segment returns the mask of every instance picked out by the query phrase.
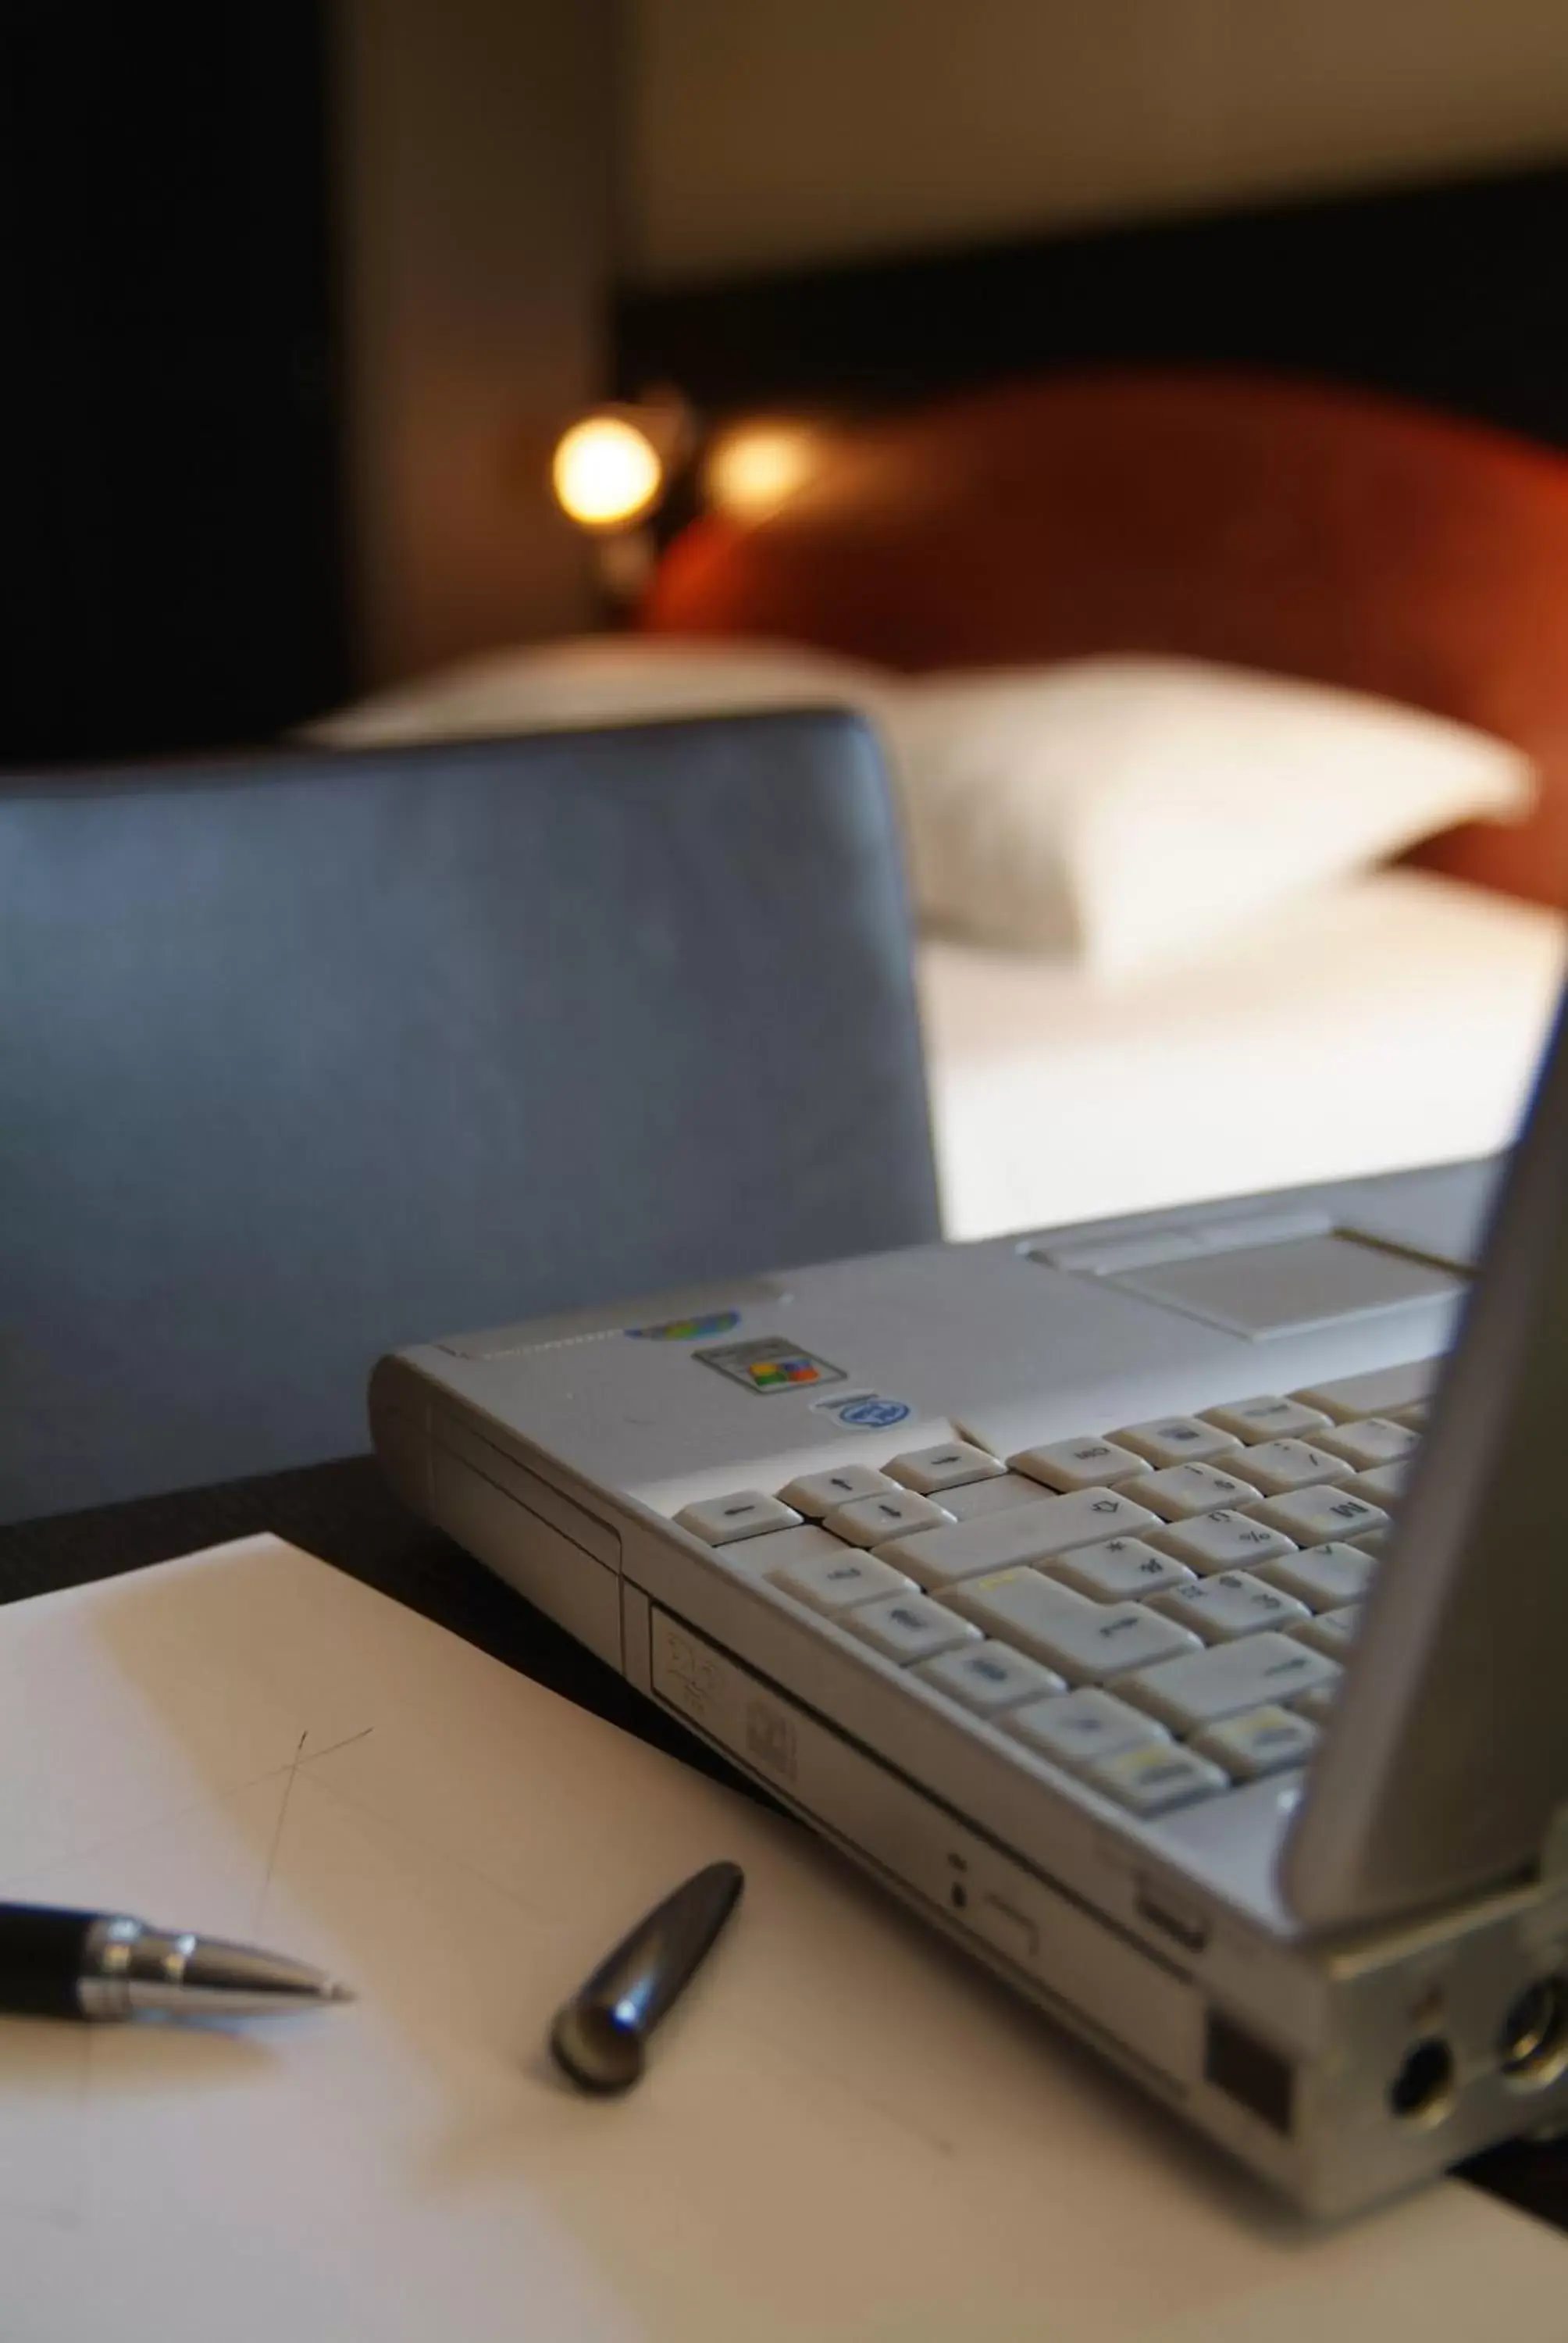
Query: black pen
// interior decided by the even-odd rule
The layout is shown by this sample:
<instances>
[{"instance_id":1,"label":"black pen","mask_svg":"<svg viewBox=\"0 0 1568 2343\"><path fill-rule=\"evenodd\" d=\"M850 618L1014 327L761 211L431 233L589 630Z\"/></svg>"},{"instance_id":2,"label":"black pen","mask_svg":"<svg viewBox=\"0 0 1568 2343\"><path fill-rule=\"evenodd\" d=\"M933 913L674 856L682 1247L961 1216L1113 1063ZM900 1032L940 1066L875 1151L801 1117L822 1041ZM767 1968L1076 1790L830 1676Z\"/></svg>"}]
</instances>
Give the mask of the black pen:
<instances>
[{"instance_id":1,"label":"black pen","mask_svg":"<svg viewBox=\"0 0 1568 2343\"><path fill-rule=\"evenodd\" d=\"M651 1912L610 1953L556 2018L550 2038L551 2052L566 2073L583 2088L603 2094L624 2090L637 2081L644 2069L647 2038L693 1976L739 1901L745 1881L739 1865L720 1861L694 1875Z\"/></svg>"},{"instance_id":2,"label":"black pen","mask_svg":"<svg viewBox=\"0 0 1568 2343\"><path fill-rule=\"evenodd\" d=\"M293 1958L192 1933L158 1928L129 1916L14 1904L0 1904L0 2009L14 2014L94 2020L120 2020L141 2016L250 2016L297 2012L354 1999L352 1990L322 1972Z\"/></svg>"}]
</instances>

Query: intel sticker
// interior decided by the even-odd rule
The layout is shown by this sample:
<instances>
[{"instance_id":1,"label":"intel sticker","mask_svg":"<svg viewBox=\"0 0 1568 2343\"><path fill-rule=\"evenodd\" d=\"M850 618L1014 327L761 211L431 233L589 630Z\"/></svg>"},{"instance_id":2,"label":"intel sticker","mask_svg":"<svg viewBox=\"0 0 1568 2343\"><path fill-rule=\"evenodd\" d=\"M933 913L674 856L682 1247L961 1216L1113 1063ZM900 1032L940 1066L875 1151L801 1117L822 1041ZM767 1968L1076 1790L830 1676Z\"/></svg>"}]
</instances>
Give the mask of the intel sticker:
<instances>
[{"instance_id":1,"label":"intel sticker","mask_svg":"<svg viewBox=\"0 0 1568 2343\"><path fill-rule=\"evenodd\" d=\"M826 1413L848 1431L887 1430L910 1419L915 1412L910 1403L868 1391L815 1402L815 1412Z\"/></svg>"}]
</instances>

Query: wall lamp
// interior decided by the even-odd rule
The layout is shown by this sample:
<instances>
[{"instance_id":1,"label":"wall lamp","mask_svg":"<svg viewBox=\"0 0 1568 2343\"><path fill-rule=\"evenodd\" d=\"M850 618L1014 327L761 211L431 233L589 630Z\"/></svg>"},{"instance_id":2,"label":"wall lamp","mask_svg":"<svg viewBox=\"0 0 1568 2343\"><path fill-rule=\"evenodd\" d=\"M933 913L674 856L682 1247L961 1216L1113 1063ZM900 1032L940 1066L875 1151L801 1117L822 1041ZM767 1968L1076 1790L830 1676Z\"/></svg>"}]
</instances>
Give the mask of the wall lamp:
<instances>
[{"instance_id":1,"label":"wall lamp","mask_svg":"<svg viewBox=\"0 0 1568 2343\"><path fill-rule=\"evenodd\" d=\"M731 419L706 433L678 395L653 394L640 401L599 407L572 422L557 441L550 466L551 488L563 513L593 538L600 583L617 602L630 603L645 587L663 543L699 511L709 510L742 522L771 514L809 482L820 467L829 443L822 426L797 417L760 416Z\"/></svg>"}]
</instances>

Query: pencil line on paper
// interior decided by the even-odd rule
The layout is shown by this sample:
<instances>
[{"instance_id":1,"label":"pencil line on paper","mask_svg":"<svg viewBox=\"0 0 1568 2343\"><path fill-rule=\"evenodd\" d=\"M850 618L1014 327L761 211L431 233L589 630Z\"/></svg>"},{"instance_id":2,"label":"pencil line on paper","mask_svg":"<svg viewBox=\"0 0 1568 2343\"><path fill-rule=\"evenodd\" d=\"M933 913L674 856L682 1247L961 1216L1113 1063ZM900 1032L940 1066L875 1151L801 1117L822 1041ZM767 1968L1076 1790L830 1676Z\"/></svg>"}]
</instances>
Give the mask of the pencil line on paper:
<instances>
[{"instance_id":1,"label":"pencil line on paper","mask_svg":"<svg viewBox=\"0 0 1568 2343\"><path fill-rule=\"evenodd\" d=\"M117 1850L216 1805L225 1805L292 1770L297 1757L283 1765L269 1765L265 1771L160 1812L143 1821L95 1840L79 1842L52 1855L46 1864L31 1863L10 1865L0 1878L0 1891L25 1881L30 1887L45 1881L67 1865L75 1865L110 1849Z\"/></svg>"},{"instance_id":2,"label":"pencil line on paper","mask_svg":"<svg viewBox=\"0 0 1568 2343\"><path fill-rule=\"evenodd\" d=\"M372 1725L324 1748L311 1752L309 1757L300 1760L297 1757L296 1763L308 1766L327 1756L331 1755L368 1737L375 1728Z\"/></svg>"},{"instance_id":3,"label":"pencil line on paper","mask_svg":"<svg viewBox=\"0 0 1568 2343\"><path fill-rule=\"evenodd\" d=\"M89 2026L82 2030L82 2046L75 2120L77 2153L74 2169L74 2182L71 2220L73 2226L80 2226L86 2217L88 2169L87 2134L95 2077L95 2053L94 2028Z\"/></svg>"},{"instance_id":4,"label":"pencil line on paper","mask_svg":"<svg viewBox=\"0 0 1568 2343\"><path fill-rule=\"evenodd\" d=\"M62 2232L78 2231L83 2227L82 2217L73 2209L62 2206L36 2203L0 2201L0 2221L29 2222Z\"/></svg>"},{"instance_id":5,"label":"pencil line on paper","mask_svg":"<svg viewBox=\"0 0 1568 2343\"><path fill-rule=\"evenodd\" d=\"M741 2031L774 2058L782 2058L789 2067L809 2072L815 2081L846 2096L870 2113L940 2155L950 2157L958 2152L953 2139L945 2133L932 2129L890 2099L857 2083L829 2061L808 2055L798 2041L782 2042L768 2026L745 2017L738 2021Z\"/></svg>"},{"instance_id":6,"label":"pencil line on paper","mask_svg":"<svg viewBox=\"0 0 1568 2343\"><path fill-rule=\"evenodd\" d=\"M326 1799L416 1849L482 1883L505 1902L537 1921L552 1909L545 1895L530 1896L518 1884L498 1877L481 1864L457 1853L447 1842L412 1828L328 1778L313 1782L313 1785Z\"/></svg>"},{"instance_id":7,"label":"pencil line on paper","mask_svg":"<svg viewBox=\"0 0 1568 2343\"><path fill-rule=\"evenodd\" d=\"M0 2102L0 2233L12 2222L30 2223L65 2233L81 2229L85 2217L88 2167L85 2130L92 2084L92 2027L60 2030L59 2056L71 2062L66 2075L52 2074L41 2091L24 2042L20 2071L7 2064L5 2097Z\"/></svg>"},{"instance_id":8,"label":"pencil line on paper","mask_svg":"<svg viewBox=\"0 0 1568 2343\"><path fill-rule=\"evenodd\" d=\"M284 1787L257 1902L254 1925L258 1930L264 1919L274 1873L279 1854L290 1801L298 1772L301 1756L308 1735L308 1727L300 1735Z\"/></svg>"}]
</instances>

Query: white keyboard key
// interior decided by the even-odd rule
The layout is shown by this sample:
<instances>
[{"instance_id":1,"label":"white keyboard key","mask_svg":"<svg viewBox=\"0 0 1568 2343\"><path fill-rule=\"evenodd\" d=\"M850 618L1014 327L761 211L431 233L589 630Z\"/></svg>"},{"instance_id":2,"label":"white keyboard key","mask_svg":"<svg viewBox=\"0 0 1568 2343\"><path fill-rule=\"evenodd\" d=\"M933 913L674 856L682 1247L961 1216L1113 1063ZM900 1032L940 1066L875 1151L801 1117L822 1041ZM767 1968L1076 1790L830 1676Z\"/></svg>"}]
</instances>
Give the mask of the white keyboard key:
<instances>
[{"instance_id":1,"label":"white keyboard key","mask_svg":"<svg viewBox=\"0 0 1568 2343\"><path fill-rule=\"evenodd\" d=\"M1009 1460L1010 1468L1059 1492L1068 1493L1087 1487L1106 1485L1147 1470L1147 1461L1140 1454L1099 1437L1082 1435L1024 1450Z\"/></svg>"},{"instance_id":2,"label":"white keyboard key","mask_svg":"<svg viewBox=\"0 0 1568 2343\"><path fill-rule=\"evenodd\" d=\"M825 1557L841 1560L845 1551L841 1543L829 1537L817 1523L805 1523L729 1543L719 1550L729 1570L753 1582L771 1576L778 1571L794 1563Z\"/></svg>"},{"instance_id":3,"label":"white keyboard key","mask_svg":"<svg viewBox=\"0 0 1568 2343\"><path fill-rule=\"evenodd\" d=\"M1308 1717L1276 1704L1269 1704L1210 1726L1196 1740L1194 1747L1239 1778L1252 1779L1308 1761L1320 1737L1319 1728Z\"/></svg>"},{"instance_id":4,"label":"white keyboard key","mask_svg":"<svg viewBox=\"0 0 1568 2343\"><path fill-rule=\"evenodd\" d=\"M1075 1546L1097 1542L1109 1534L1142 1532L1156 1517L1109 1491L1093 1489L1048 1499L1022 1508L897 1539L878 1549L884 1558L932 1591L987 1573L1045 1560Z\"/></svg>"},{"instance_id":5,"label":"white keyboard key","mask_svg":"<svg viewBox=\"0 0 1568 2343\"><path fill-rule=\"evenodd\" d=\"M1112 1434L1113 1441L1160 1466L1195 1463L1235 1452L1237 1440L1214 1423L1198 1416L1175 1416L1143 1423L1121 1429Z\"/></svg>"},{"instance_id":6,"label":"white keyboard key","mask_svg":"<svg viewBox=\"0 0 1568 2343\"><path fill-rule=\"evenodd\" d=\"M997 1477L945 1490L940 1501L957 1521L965 1521L1042 1502L1053 1493L1040 1483L1005 1470Z\"/></svg>"},{"instance_id":7,"label":"white keyboard key","mask_svg":"<svg viewBox=\"0 0 1568 2343\"><path fill-rule=\"evenodd\" d=\"M718 1545L799 1524L801 1513L779 1499L757 1490L745 1490L688 1504L675 1515L676 1523L710 1544Z\"/></svg>"},{"instance_id":8,"label":"white keyboard key","mask_svg":"<svg viewBox=\"0 0 1568 2343\"><path fill-rule=\"evenodd\" d=\"M1429 1397L1445 1362L1440 1357L1383 1368L1312 1386L1292 1394L1303 1403L1322 1409L1337 1423L1346 1423L1373 1415L1385 1415Z\"/></svg>"},{"instance_id":9,"label":"white keyboard key","mask_svg":"<svg viewBox=\"0 0 1568 2343\"><path fill-rule=\"evenodd\" d=\"M1359 1629L1362 1605L1352 1604L1319 1614L1291 1631L1299 1638L1332 1658L1342 1659L1346 1656Z\"/></svg>"},{"instance_id":10,"label":"white keyboard key","mask_svg":"<svg viewBox=\"0 0 1568 2343\"><path fill-rule=\"evenodd\" d=\"M929 1495L951 1488L979 1483L1002 1474L1005 1469L999 1458L967 1442L954 1441L897 1455L889 1461L885 1471L892 1479L918 1493Z\"/></svg>"},{"instance_id":11,"label":"white keyboard key","mask_svg":"<svg viewBox=\"0 0 1568 2343\"><path fill-rule=\"evenodd\" d=\"M950 1596L954 1607L980 1625L989 1635L1014 1644L1075 1684L1092 1684L1199 1645L1197 1636L1136 1604L1104 1604L1091 1602L1033 1570L1020 1569L961 1585Z\"/></svg>"},{"instance_id":12,"label":"white keyboard key","mask_svg":"<svg viewBox=\"0 0 1568 2343\"><path fill-rule=\"evenodd\" d=\"M1392 1524L1386 1522L1383 1525L1366 1533L1352 1534L1349 1542L1375 1562L1386 1553L1392 1539Z\"/></svg>"},{"instance_id":13,"label":"white keyboard key","mask_svg":"<svg viewBox=\"0 0 1568 2343\"><path fill-rule=\"evenodd\" d=\"M1263 1581L1299 1599L1312 1612L1331 1610L1362 1597L1375 1571L1374 1560L1357 1548L1342 1544L1329 1544L1288 1554L1261 1565L1257 1574Z\"/></svg>"},{"instance_id":14,"label":"white keyboard key","mask_svg":"<svg viewBox=\"0 0 1568 2343\"><path fill-rule=\"evenodd\" d=\"M1232 1473L1205 1463L1172 1466L1125 1483L1125 1494L1168 1521L1191 1517L1220 1509L1251 1505L1259 1492Z\"/></svg>"},{"instance_id":15,"label":"white keyboard key","mask_svg":"<svg viewBox=\"0 0 1568 2343\"><path fill-rule=\"evenodd\" d=\"M1344 1423L1328 1433L1318 1444L1349 1462L1355 1470L1363 1471L1401 1459L1413 1452L1419 1445L1420 1434L1408 1424L1390 1418L1371 1417Z\"/></svg>"},{"instance_id":16,"label":"white keyboard key","mask_svg":"<svg viewBox=\"0 0 1568 2343\"><path fill-rule=\"evenodd\" d=\"M1204 1419L1248 1444L1282 1438L1313 1438L1331 1420L1320 1410L1303 1405L1299 1401L1267 1393L1201 1411Z\"/></svg>"},{"instance_id":17,"label":"white keyboard key","mask_svg":"<svg viewBox=\"0 0 1568 2343\"><path fill-rule=\"evenodd\" d=\"M1063 1766L1077 1769L1129 1749L1152 1745L1171 1747L1171 1737L1161 1725L1107 1693L1088 1689L1012 1711L1004 1720L1008 1730L1034 1749Z\"/></svg>"},{"instance_id":18,"label":"white keyboard key","mask_svg":"<svg viewBox=\"0 0 1568 2343\"><path fill-rule=\"evenodd\" d=\"M1150 1541L1201 1574L1241 1567L1255 1569L1261 1561L1293 1551L1292 1542L1281 1532L1245 1514L1226 1509L1170 1524L1149 1534Z\"/></svg>"},{"instance_id":19,"label":"white keyboard key","mask_svg":"<svg viewBox=\"0 0 1568 2343\"><path fill-rule=\"evenodd\" d=\"M1228 1773L1206 1756L1172 1744L1163 1747L1152 1744L1102 1758L1087 1771L1086 1782L1141 1817L1153 1816L1231 1788Z\"/></svg>"},{"instance_id":20,"label":"white keyboard key","mask_svg":"<svg viewBox=\"0 0 1568 2343\"><path fill-rule=\"evenodd\" d=\"M1255 1516L1302 1546L1358 1539L1389 1525L1388 1513L1350 1490L1331 1485L1307 1488L1266 1500L1251 1509Z\"/></svg>"},{"instance_id":21,"label":"white keyboard key","mask_svg":"<svg viewBox=\"0 0 1568 2343\"><path fill-rule=\"evenodd\" d=\"M1350 1477L1353 1468L1341 1456L1305 1441L1293 1438L1283 1438L1251 1447L1246 1452L1243 1468L1250 1482L1264 1495L1281 1494L1298 1487L1327 1483Z\"/></svg>"},{"instance_id":22,"label":"white keyboard key","mask_svg":"<svg viewBox=\"0 0 1568 2343\"><path fill-rule=\"evenodd\" d=\"M850 1544L869 1548L897 1537L952 1523L954 1516L942 1506L897 1486L838 1506L824 1516L823 1526L828 1532Z\"/></svg>"},{"instance_id":23,"label":"white keyboard key","mask_svg":"<svg viewBox=\"0 0 1568 2343\"><path fill-rule=\"evenodd\" d=\"M1196 1632L1206 1643L1227 1642L1270 1628L1284 1629L1311 1619L1311 1613L1302 1603L1242 1571L1215 1574L1154 1597L1154 1606L1161 1614Z\"/></svg>"},{"instance_id":24,"label":"white keyboard key","mask_svg":"<svg viewBox=\"0 0 1568 2343\"><path fill-rule=\"evenodd\" d=\"M1119 1681L1118 1694L1184 1733L1258 1706L1292 1702L1317 1684L1337 1681L1340 1671L1333 1663L1291 1636L1267 1632L1166 1662Z\"/></svg>"},{"instance_id":25,"label":"white keyboard key","mask_svg":"<svg viewBox=\"0 0 1568 2343\"><path fill-rule=\"evenodd\" d=\"M1319 1684L1292 1701L1293 1709L1321 1728L1330 1720L1340 1686L1337 1679L1332 1684Z\"/></svg>"},{"instance_id":26,"label":"white keyboard key","mask_svg":"<svg viewBox=\"0 0 1568 2343\"><path fill-rule=\"evenodd\" d=\"M903 1664L927 1660L961 1644L979 1643L980 1632L950 1610L916 1593L889 1596L857 1607L845 1615L841 1624L885 1655Z\"/></svg>"},{"instance_id":27,"label":"white keyboard key","mask_svg":"<svg viewBox=\"0 0 1568 2343\"><path fill-rule=\"evenodd\" d=\"M1096 1601L1141 1600L1162 1589L1193 1583L1193 1574L1186 1566L1136 1538L1118 1538L1072 1550L1049 1564L1050 1575Z\"/></svg>"},{"instance_id":28,"label":"white keyboard key","mask_svg":"<svg viewBox=\"0 0 1568 2343\"><path fill-rule=\"evenodd\" d=\"M848 1463L824 1472L800 1476L779 1492L779 1501L810 1519L819 1519L837 1506L863 1497L895 1489L896 1485L886 1474L864 1464Z\"/></svg>"},{"instance_id":29,"label":"white keyboard key","mask_svg":"<svg viewBox=\"0 0 1568 2343\"><path fill-rule=\"evenodd\" d=\"M1067 1692L1066 1680L1008 1646L993 1641L966 1643L922 1666L918 1672L929 1682L979 1715L991 1715L1024 1702Z\"/></svg>"},{"instance_id":30,"label":"white keyboard key","mask_svg":"<svg viewBox=\"0 0 1568 2343\"><path fill-rule=\"evenodd\" d=\"M1377 1505L1386 1508L1396 1506L1409 1482L1416 1460L1412 1457L1394 1461L1372 1468L1354 1476L1347 1484L1354 1493Z\"/></svg>"},{"instance_id":31,"label":"white keyboard key","mask_svg":"<svg viewBox=\"0 0 1568 2343\"><path fill-rule=\"evenodd\" d=\"M896 1570L871 1555L839 1545L833 1550L789 1564L770 1574L772 1584L822 1613L838 1614L879 1597L914 1593L913 1583Z\"/></svg>"}]
</instances>

